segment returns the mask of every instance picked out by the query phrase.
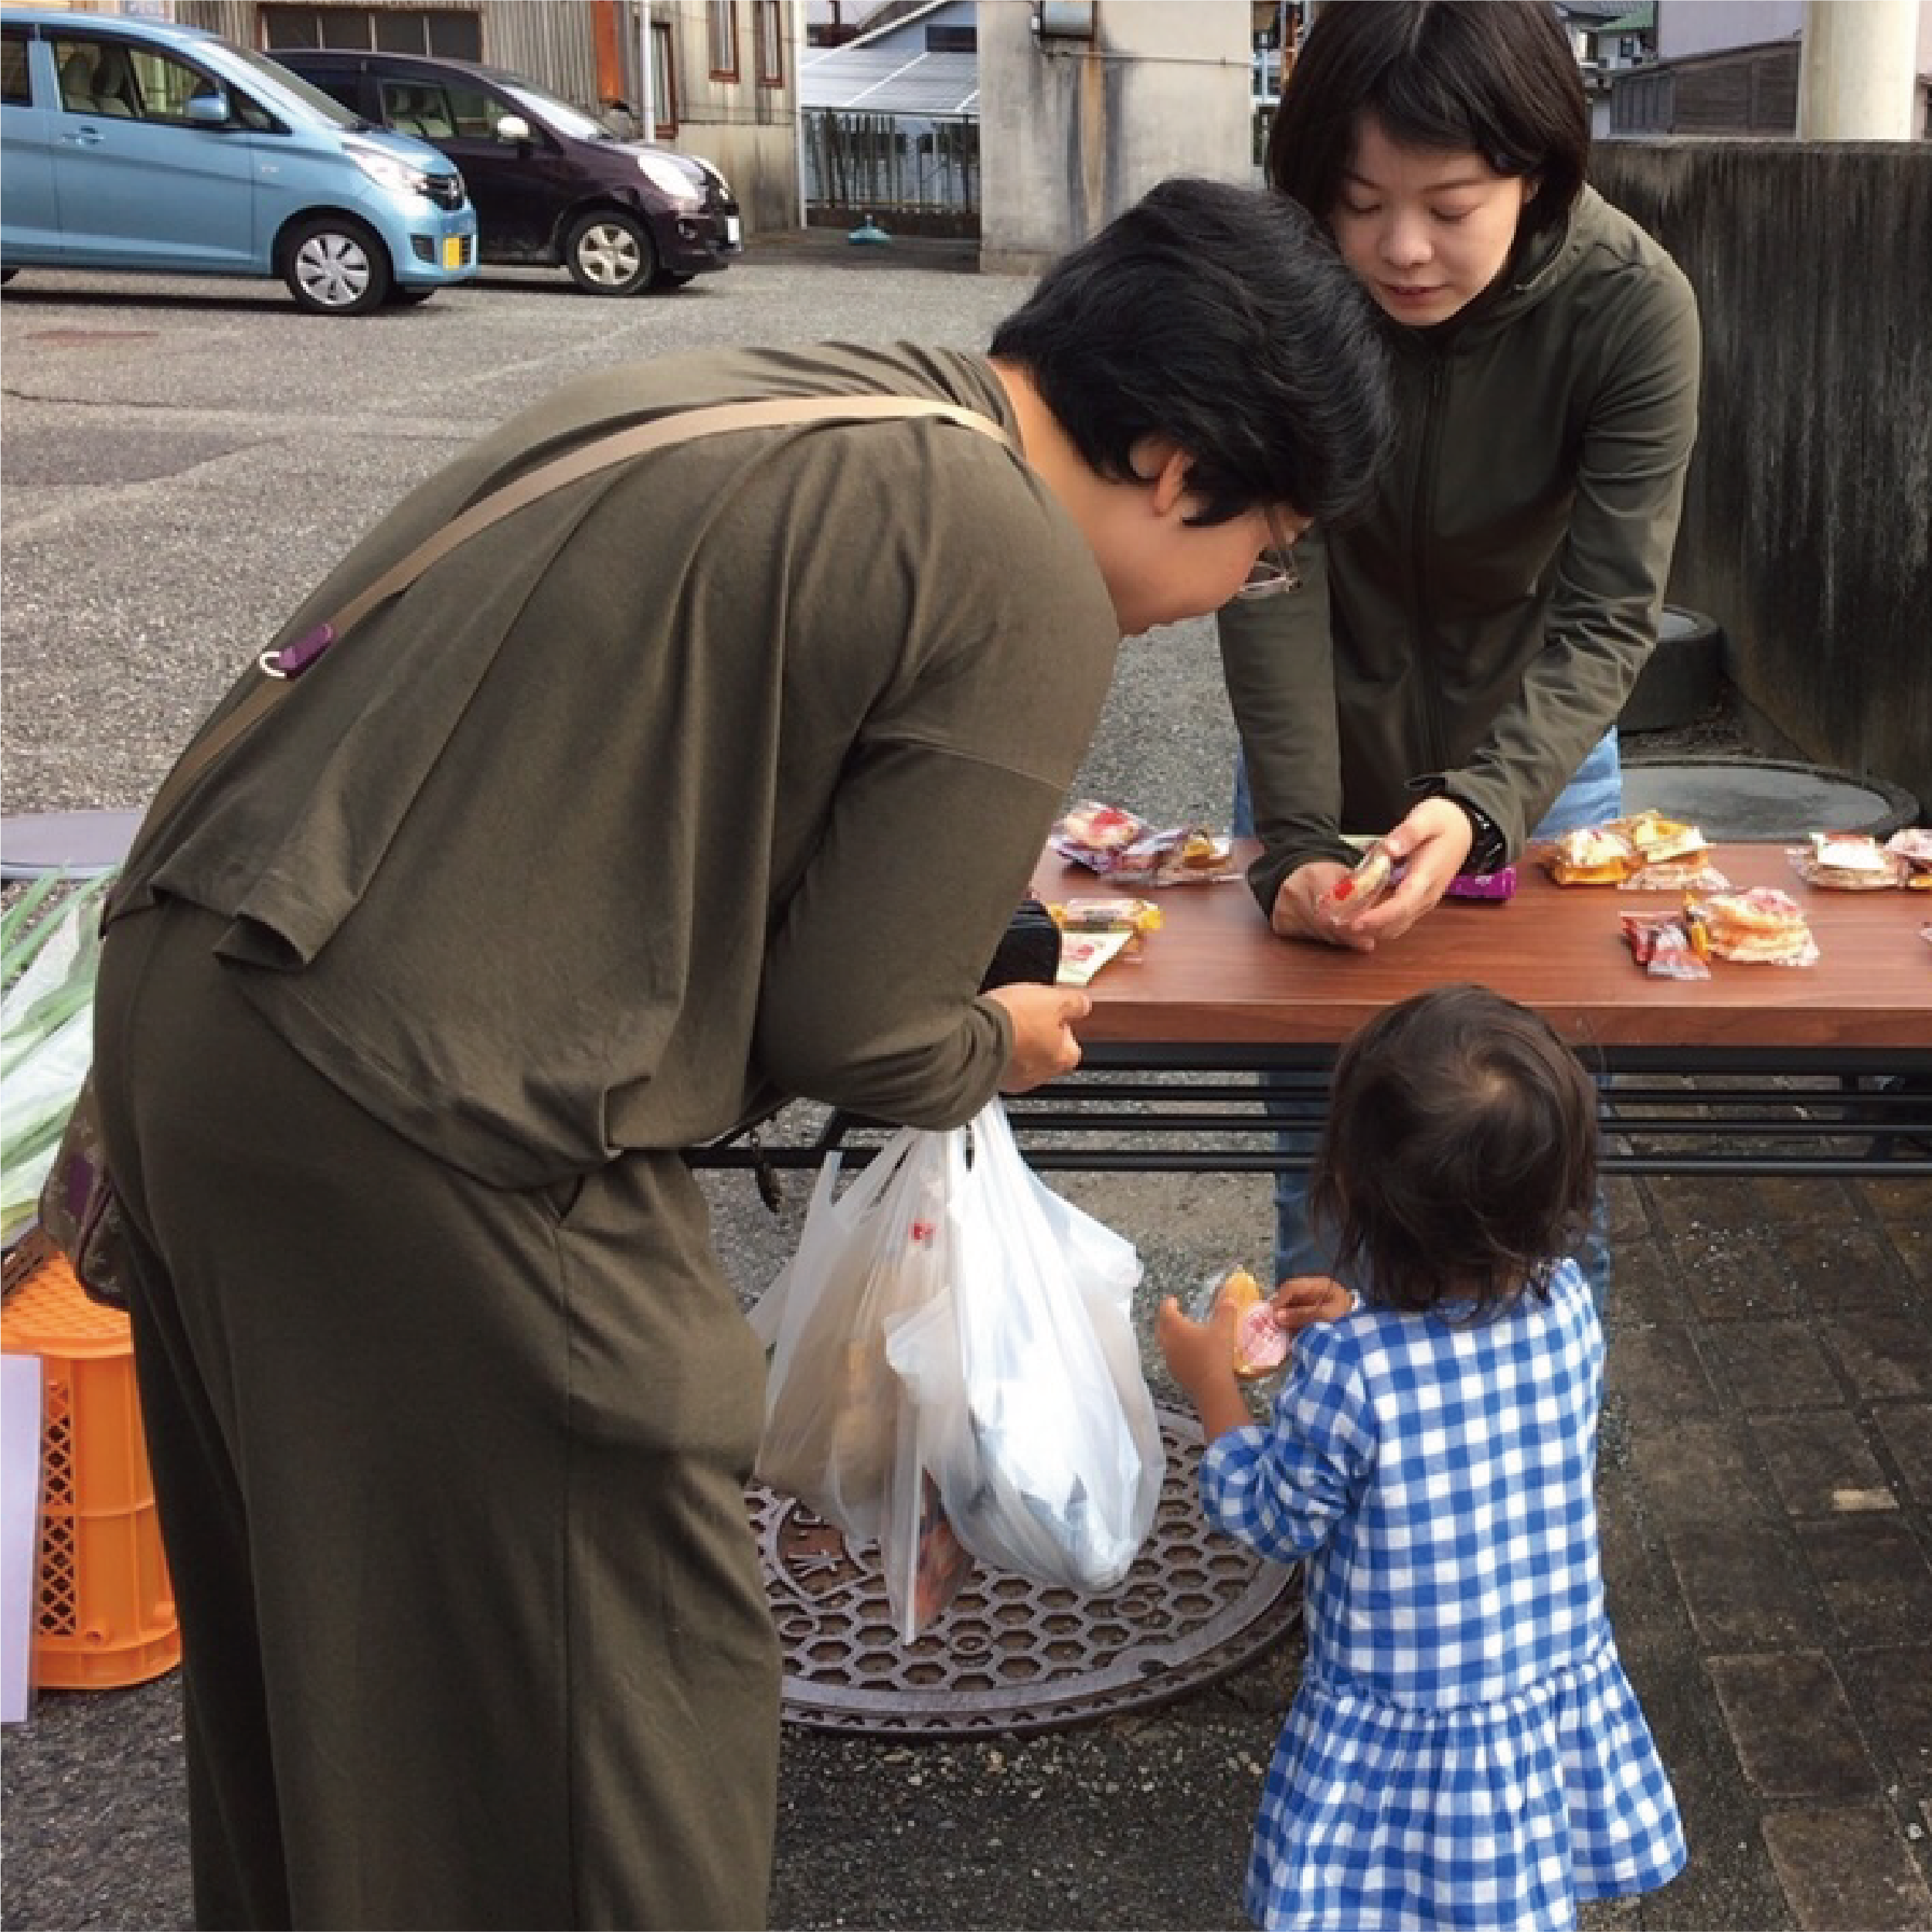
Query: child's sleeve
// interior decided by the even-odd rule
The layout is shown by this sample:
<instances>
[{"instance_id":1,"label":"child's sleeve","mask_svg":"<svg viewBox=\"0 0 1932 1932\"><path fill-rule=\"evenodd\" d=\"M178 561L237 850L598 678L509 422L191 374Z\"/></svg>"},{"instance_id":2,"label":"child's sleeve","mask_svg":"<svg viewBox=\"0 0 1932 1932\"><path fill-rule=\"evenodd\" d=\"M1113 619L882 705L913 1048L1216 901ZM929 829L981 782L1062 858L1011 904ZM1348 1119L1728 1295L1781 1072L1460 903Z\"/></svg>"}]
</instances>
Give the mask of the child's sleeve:
<instances>
[{"instance_id":1,"label":"child's sleeve","mask_svg":"<svg viewBox=\"0 0 1932 1932\"><path fill-rule=\"evenodd\" d=\"M1298 1335L1288 1376L1274 1403L1271 1423L1230 1430L1212 1444L1202 1460L1200 1478L1204 1510L1211 1525L1271 1558L1284 1561L1313 1553L1325 1542L1336 1523L1354 1511L1376 1458L1376 1427L1357 1347L1345 1327L1324 1322Z\"/></svg>"}]
</instances>

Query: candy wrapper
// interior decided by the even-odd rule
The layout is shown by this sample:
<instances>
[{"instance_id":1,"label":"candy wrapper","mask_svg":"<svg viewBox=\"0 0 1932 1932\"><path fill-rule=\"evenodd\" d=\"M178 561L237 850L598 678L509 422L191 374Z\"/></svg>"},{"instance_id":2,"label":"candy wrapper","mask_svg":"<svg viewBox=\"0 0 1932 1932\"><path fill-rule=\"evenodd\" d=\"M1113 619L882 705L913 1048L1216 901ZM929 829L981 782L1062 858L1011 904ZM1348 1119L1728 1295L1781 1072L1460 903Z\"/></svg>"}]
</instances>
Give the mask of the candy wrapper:
<instances>
[{"instance_id":1,"label":"candy wrapper","mask_svg":"<svg viewBox=\"0 0 1932 1932\"><path fill-rule=\"evenodd\" d=\"M1162 923L1162 910L1152 901L1131 896L1074 896L1049 905L1048 912L1065 934L1123 930L1138 935L1158 930Z\"/></svg>"},{"instance_id":2,"label":"candy wrapper","mask_svg":"<svg viewBox=\"0 0 1932 1932\"><path fill-rule=\"evenodd\" d=\"M1063 933L1061 952L1055 984L1084 988L1110 962L1128 954L1136 938L1131 930L1119 927L1112 930Z\"/></svg>"},{"instance_id":3,"label":"candy wrapper","mask_svg":"<svg viewBox=\"0 0 1932 1932\"><path fill-rule=\"evenodd\" d=\"M1687 913L1675 915L1624 914L1620 920L1623 934L1637 962L1651 975L1683 980L1709 979L1711 972L1707 961L1708 941L1700 923Z\"/></svg>"},{"instance_id":4,"label":"candy wrapper","mask_svg":"<svg viewBox=\"0 0 1932 1932\"><path fill-rule=\"evenodd\" d=\"M1400 876L1401 867L1379 842L1372 845L1351 872L1318 896L1317 907L1325 912L1344 910L1353 916L1374 905L1391 889Z\"/></svg>"},{"instance_id":5,"label":"candy wrapper","mask_svg":"<svg viewBox=\"0 0 1932 1932\"><path fill-rule=\"evenodd\" d=\"M1196 1293L1190 1312L1194 1320L1206 1322L1223 1299L1235 1301L1242 1311L1236 1342L1234 1372L1243 1383L1261 1383L1277 1375L1287 1364L1291 1338L1276 1321L1259 1282L1246 1267L1236 1265L1211 1276Z\"/></svg>"},{"instance_id":6,"label":"candy wrapper","mask_svg":"<svg viewBox=\"0 0 1932 1932\"><path fill-rule=\"evenodd\" d=\"M1730 883L1709 864L1707 842L1698 827L1647 810L1638 815L1568 832L1531 846L1530 855L1543 864L1559 885L1613 885L1639 889L1723 891Z\"/></svg>"},{"instance_id":7,"label":"candy wrapper","mask_svg":"<svg viewBox=\"0 0 1932 1932\"><path fill-rule=\"evenodd\" d=\"M1913 869L1906 855L1867 834L1828 832L1812 833L1806 847L1787 849L1787 856L1797 874L1808 883L1822 889L1857 891L1893 889L1906 884Z\"/></svg>"},{"instance_id":8,"label":"candy wrapper","mask_svg":"<svg viewBox=\"0 0 1932 1932\"><path fill-rule=\"evenodd\" d=\"M1905 860L1909 870L1904 883L1908 888L1932 890L1932 828L1909 826L1894 833L1886 842L1886 850Z\"/></svg>"},{"instance_id":9,"label":"candy wrapper","mask_svg":"<svg viewBox=\"0 0 1932 1932\"><path fill-rule=\"evenodd\" d=\"M1713 957L1735 961L1801 967L1814 964L1821 956L1801 908L1788 895L1776 889L1760 887L1747 892L1716 895L1688 906L1689 916L1703 923Z\"/></svg>"},{"instance_id":10,"label":"candy wrapper","mask_svg":"<svg viewBox=\"0 0 1932 1932\"><path fill-rule=\"evenodd\" d=\"M1085 801L1073 807L1056 825L1048 842L1057 853L1121 886L1150 886L1232 879L1240 876L1231 863L1231 840L1195 827L1155 828L1132 813L1097 801Z\"/></svg>"},{"instance_id":11,"label":"candy wrapper","mask_svg":"<svg viewBox=\"0 0 1932 1932\"><path fill-rule=\"evenodd\" d=\"M1512 864L1492 873L1461 873L1453 878L1445 889L1445 896L1481 901L1502 902L1513 896L1518 887L1518 871Z\"/></svg>"}]
</instances>

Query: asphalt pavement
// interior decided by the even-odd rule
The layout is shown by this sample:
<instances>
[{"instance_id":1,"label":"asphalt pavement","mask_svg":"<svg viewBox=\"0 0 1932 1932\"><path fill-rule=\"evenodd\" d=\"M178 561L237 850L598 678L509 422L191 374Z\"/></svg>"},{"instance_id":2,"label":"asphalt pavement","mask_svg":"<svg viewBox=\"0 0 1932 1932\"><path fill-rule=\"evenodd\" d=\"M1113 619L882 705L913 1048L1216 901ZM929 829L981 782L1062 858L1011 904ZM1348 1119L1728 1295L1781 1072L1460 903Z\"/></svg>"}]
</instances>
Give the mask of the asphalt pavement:
<instances>
[{"instance_id":1,"label":"asphalt pavement","mask_svg":"<svg viewBox=\"0 0 1932 1932\"><path fill-rule=\"evenodd\" d=\"M1889 1932L1932 1920L1932 1192L1923 1182L1621 1180L1611 1189L1617 1258L1600 1484L1607 1585L1621 1641L1683 1804L1692 1859L1684 1877L1648 1899L1585 1908L1585 1928ZM611 304L575 294L560 276L503 270L415 309L354 321L300 316L276 286L22 274L0 298L0 737L7 814L138 804L192 726L311 583L390 503L477 434L561 381L617 361L720 344L902 337L978 347L1026 284L977 274L957 247L852 250L828 236L764 248L676 295ZM1231 1927L1259 1782L1301 1662L1293 1628L1214 1682L1051 1731L950 1738L787 1728L771 1923L777 1927ZM0 1737L0 1923L27 1929L189 1925L177 1680L172 1675L128 1690L43 1693L30 1722ZM1165 820L1225 822L1233 744L1209 626L1197 623L1131 641L1080 789ZM1148 1272L1138 1314L1226 1261L1266 1252L1267 1183L1256 1178L1066 1177L1058 1184L1138 1243ZM774 1216L741 1174L709 1176L726 1263L748 1301L770 1279L797 1231L806 1188L795 1181Z\"/></svg>"}]
</instances>

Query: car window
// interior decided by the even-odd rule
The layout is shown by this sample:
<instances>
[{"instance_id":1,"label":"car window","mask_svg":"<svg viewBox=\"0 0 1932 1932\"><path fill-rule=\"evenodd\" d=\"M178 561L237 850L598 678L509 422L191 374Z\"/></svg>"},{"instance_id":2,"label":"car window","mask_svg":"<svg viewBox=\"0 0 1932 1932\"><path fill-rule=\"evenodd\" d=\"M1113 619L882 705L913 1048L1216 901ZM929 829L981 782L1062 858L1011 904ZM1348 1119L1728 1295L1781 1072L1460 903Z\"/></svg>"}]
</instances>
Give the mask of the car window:
<instances>
[{"instance_id":1,"label":"car window","mask_svg":"<svg viewBox=\"0 0 1932 1932\"><path fill-rule=\"evenodd\" d=\"M507 114L516 111L515 104L490 90L458 83L452 84L444 90L457 134L464 138L495 139L497 121Z\"/></svg>"},{"instance_id":2,"label":"car window","mask_svg":"<svg viewBox=\"0 0 1932 1932\"><path fill-rule=\"evenodd\" d=\"M32 104L26 36L23 30L9 29L0 43L0 104L21 105Z\"/></svg>"},{"instance_id":3,"label":"car window","mask_svg":"<svg viewBox=\"0 0 1932 1932\"><path fill-rule=\"evenodd\" d=\"M407 83L385 79L379 83L384 122L394 130L430 140L451 138L457 133L457 125L443 87L435 83Z\"/></svg>"}]
</instances>

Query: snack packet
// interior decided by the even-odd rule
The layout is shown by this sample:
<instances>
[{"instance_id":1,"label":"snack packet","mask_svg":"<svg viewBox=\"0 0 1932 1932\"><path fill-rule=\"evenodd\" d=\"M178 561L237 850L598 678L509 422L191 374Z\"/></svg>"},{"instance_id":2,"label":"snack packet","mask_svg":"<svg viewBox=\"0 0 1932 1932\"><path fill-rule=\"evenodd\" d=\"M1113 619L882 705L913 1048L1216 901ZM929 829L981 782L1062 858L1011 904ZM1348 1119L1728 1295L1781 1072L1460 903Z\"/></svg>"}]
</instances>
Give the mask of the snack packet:
<instances>
[{"instance_id":1,"label":"snack packet","mask_svg":"<svg viewBox=\"0 0 1932 1932\"><path fill-rule=\"evenodd\" d=\"M1708 940L1700 920L1689 913L1669 915L1624 914L1620 920L1623 934L1634 957L1650 975L1684 980L1708 979L1711 972L1707 961Z\"/></svg>"},{"instance_id":2,"label":"snack packet","mask_svg":"<svg viewBox=\"0 0 1932 1932\"><path fill-rule=\"evenodd\" d=\"M1811 833L1807 847L1787 849L1787 856L1798 876L1808 883L1823 889L1857 891L1890 889L1906 884L1910 869L1906 857L1867 834L1836 832Z\"/></svg>"},{"instance_id":3,"label":"snack packet","mask_svg":"<svg viewBox=\"0 0 1932 1932\"><path fill-rule=\"evenodd\" d=\"M1266 1381L1284 1368L1290 1352L1290 1337L1274 1318L1261 1286L1249 1270L1237 1264L1208 1279L1196 1296L1192 1313L1195 1320L1206 1321L1223 1299L1233 1301L1243 1310L1236 1341L1234 1372L1242 1381L1255 1384Z\"/></svg>"},{"instance_id":4,"label":"snack packet","mask_svg":"<svg viewBox=\"0 0 1932 1932\"><path fill-rule=\"evenodd\" d=\"M1373 906L1392 888L1400 875L1400 867L1379 840L1371 845L1352 872L1318 897L1318 909L1325 912L1345 909L1352 915Z\"/></svg>"},{"instance_id":5,"label":"snack packet","mask_svg":"<svg viewBox=\"0 0 1932 1932\"><path fill-rule=\"evenodd\" d=\"M1909 826L1893 833L1886 842L1886 849L1904 860L1909 869L1904 883L1908 888L1932 890L1932 828Z\"/></svg>"},{"instance_id":6,"label":"snack packet","mask_svg":"<svg viewBox=\"0 0 1932 1932\"><path fill-rule=\"evenodd\" d=\"M1196 827L1158 828L1124 809L1090 800L1081 801L1061 818L1049 835L1049 846L1061 855L1122 886L1143 886L1227 879L1240 876L1231 864L1232 844L1229 838Z\"/></svg>"},{"instance_id":7,"label":"snack packet","mask_svg":"<svg viewBox=\"0 0 1932 1932\"><path fill-rule=\"evenodd\" d=\"M1820 955L1801 908L1788 895L1777 889L1760 887L1747 892L1716 895L1692 904L1687 911L1706 926L1712 956L1734 961L1804 967L1815 964Z\"/></svg>"},{"instance_id":8,"label":"snack packet","mask_svg":"<svg viewBox=\"0 0 1932 1932\"><path fill-rule=\"evenodd\" d=\"M1518 872L1515 865L1508 865L1492 873L1458 873L1445 889L1444 896L1484 901L1501 902L1514 896L1518 884Z\"/></svg>"},{"instance_id":9,"label":"snack packet","mask_svg":"<svg viewBox=\"0 0 1932 1932\"><path fill-rule=\"evenodd\" d=\"M1109 962L1128 952L1137 937L1130 929L1119 928L1111 930L1063 932L1060 956L1055 984L1084 988Z\"/></svg>"},{"instance_id":10,"label":"snack packet","mask_svg":"<svg viewBox=\"0 0 1932 1932\"><path fill-rule=\"evenodd\" d=\"M1162 923L1162 910L1151 900L1134 896L1073 896L1063 902L1049 903L1047 910L1064 933L1088 933L1123 930L1137 935L1158 930Z\"/></svg>"}]
</instances>

